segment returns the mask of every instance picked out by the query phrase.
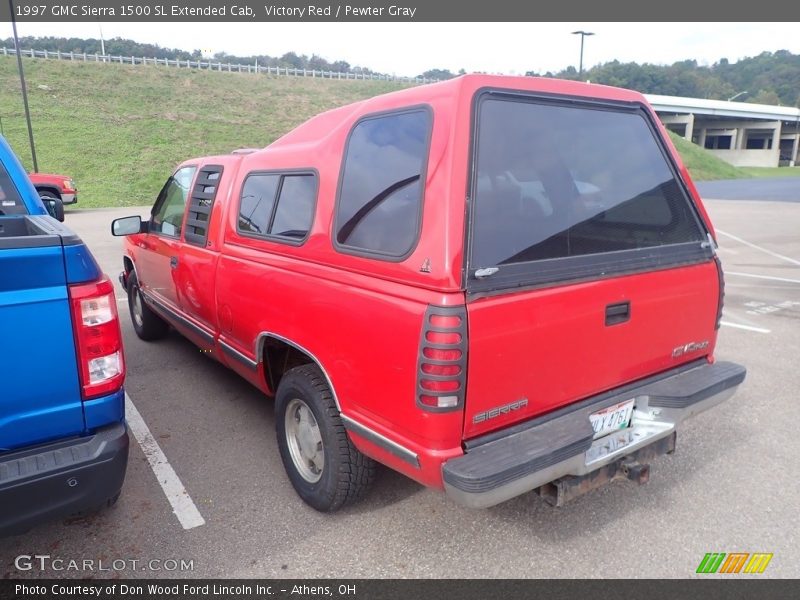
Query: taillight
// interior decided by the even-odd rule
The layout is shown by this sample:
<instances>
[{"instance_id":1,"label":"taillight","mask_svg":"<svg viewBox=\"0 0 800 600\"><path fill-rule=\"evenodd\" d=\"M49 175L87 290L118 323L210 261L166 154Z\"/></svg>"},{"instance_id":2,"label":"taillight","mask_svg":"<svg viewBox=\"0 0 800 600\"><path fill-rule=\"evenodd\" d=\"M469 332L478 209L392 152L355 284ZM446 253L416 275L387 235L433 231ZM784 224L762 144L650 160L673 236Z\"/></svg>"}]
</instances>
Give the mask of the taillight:
<instances>
[{"instance_id":1,"label":"taillight","mask_svg":"<svg viewBox=\"0 0 800 600\"><path fill-rule=\"evenodd\" d=\"M718 290L718 308L716 318L715 329L719 329L722 317L724 302L724 290L725 286L723 270L720 259L716 256L714 258L717 270L719 283Z\"/></svg>"},{"instance_id":2,"label":"taillight","mask_svg":"<svg viewBox=\"0 0 800 600\"><path fill-rule=\"evenodd\" d=\"M104 276L101 280L87 284L70 285L69 292L72 318L79 365L79 371L82 388L82 396L85 400L112 393L120 389L123 383L125 373L120 326L113 286L108 277Z\"/></svg>"},{"instance_id":3,"label":"taillight","mask_svg":"<svg viewBox=\"0 0 800 600\"><path fill-rule=\"evenodd\" d=\"M431 412L442 412L460 409L464 402L466 375L467 345L467 324L465 307L443 307L429 306L425 313L421 337L418 364L416 400L418 406Z\"/></svg>"}]
</instances>

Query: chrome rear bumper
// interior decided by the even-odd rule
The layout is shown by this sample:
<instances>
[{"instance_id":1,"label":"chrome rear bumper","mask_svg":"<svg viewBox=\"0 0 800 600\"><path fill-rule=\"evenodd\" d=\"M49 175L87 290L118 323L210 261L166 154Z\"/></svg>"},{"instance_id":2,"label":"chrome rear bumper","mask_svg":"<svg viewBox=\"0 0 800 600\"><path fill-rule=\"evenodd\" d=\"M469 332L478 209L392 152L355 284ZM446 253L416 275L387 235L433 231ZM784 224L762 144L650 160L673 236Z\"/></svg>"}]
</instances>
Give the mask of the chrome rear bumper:
<instances>
[{"instance_id":1,"label":"chrome rear bumper","mask_svg":"<svg viewBox=\"0 0 800 600\"><path fill-rule=\"evenodd\" d=\"M563 477L586 475L673 434L684 420L717 405L731 397L745 377L747 369L735 363L724 362L712 364L703 364L633 386L628 386L536 420L522 427L510 428L508 434L486 436L485 444L478 440L461 456L442 465L445 492L458 503L470 507L483 508L495 505ZM589 419L590 414L609 406L635 398L635 406L629 427L596 440Z\"/></svg>"}]
</instances>

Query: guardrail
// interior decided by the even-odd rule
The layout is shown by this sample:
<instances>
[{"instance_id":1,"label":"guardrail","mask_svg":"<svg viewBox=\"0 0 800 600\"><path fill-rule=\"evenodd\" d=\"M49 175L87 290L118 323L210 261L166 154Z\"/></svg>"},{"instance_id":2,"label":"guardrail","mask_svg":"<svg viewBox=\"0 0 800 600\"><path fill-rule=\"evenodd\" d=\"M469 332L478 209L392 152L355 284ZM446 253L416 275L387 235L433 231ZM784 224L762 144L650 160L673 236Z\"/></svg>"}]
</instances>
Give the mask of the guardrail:
<instances>
[{"instance_id":1,"label":"guardrail","mask_svg":"<svg viewBox=\"0 0 800 600\"><path fill-rule=\"evenodd\" d=\"M22 49L20 53L22 57L88 62L137 65L149 65L179 68L189 68L225 72L260 74L279 76L307 77L346 80L378 80L422 84L435 82L439 79L404 77L374 73L326 71L273 66L263 66L256 64L225 63L220 61L183 60L149 57L121 56L40 50L28 50ZM3 56L16 56L16 48L1 47L0 52Z\"/></svg>"}]
</instances>

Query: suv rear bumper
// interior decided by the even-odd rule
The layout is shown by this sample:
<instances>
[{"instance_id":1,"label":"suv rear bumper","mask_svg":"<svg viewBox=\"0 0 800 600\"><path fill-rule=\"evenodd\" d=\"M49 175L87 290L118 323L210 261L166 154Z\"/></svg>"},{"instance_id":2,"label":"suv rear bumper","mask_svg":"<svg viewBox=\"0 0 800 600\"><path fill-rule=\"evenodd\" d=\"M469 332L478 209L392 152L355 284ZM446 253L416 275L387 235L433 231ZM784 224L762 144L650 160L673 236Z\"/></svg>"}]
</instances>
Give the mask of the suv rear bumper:
<instances>
[{"instance_id":1,"label":"suv rear bumper","mask_svg":"<svg viewBox=\"0 0 800 600\"><path fill-rule=\"evenodd\" d=\"M681 422L730 398L746 376L746 368L734 363L722 362L713 364L704 364L634 386L627 386L507 431L489 435L470 444L465 455L443 463L442 472L446 493L459 504L477 508L492 506L568 475L584 476L673 434ZM629 428L594 440L589 415L603 408L635 398L635 407Z\"/></svg>"},{"instance_id":2,"label":"suv rear bumper","mask_svg":"<svg viewBox=\"0 0 800 600\"><path fill-rule=\"evenodd\" d=\"M20 450L0 456L0 523L0 536L21 533L42 522L101 507L119 494L125 477L129 446L129 437L125 423L117 423L100 429L92 436L72 439Z\"/></svg>"}]
</instances>

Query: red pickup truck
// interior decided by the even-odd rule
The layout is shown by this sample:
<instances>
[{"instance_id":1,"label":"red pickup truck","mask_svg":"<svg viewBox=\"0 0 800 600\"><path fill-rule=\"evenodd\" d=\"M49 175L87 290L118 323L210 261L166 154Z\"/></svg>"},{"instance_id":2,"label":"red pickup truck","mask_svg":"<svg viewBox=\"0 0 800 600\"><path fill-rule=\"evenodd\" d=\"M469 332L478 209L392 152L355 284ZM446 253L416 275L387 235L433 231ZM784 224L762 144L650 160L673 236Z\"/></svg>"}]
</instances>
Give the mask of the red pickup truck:
<instances>
[{"instance_id":1,"label":"red pickup truck","mask_svg":"<svg viewBox=\"0 0 800 600\"><path fill-rule=\"evenodd\" d=\"M168 178L146 222L135 216L114 221L111 232L126 237L122 276L136 333L147 341L163 336L171 326L275 400L278 446L289 477L302 499L320 511L331 511L362 495L373 478L376 460L471 507L487 507L535 489L554 505L617 477L647 481L651 458L675 450L675 432L683 420L730 397L746 375L743 366L713 360L723 301L723 278L712 227L687 173L653 111L638 92L551 79L470 75L388 94L320 114L260 151L187 160Z\"/></svg>"},{"instance_id":2,"label":"red pickup truck","mask_svg":"<svg viewBox=\"0 0 800 600\"><path fill-rule=\"evenodd\" d=\"M78 202L78 197L76 185L73 179L67 176L54 174L42 173L29 173L29 177L35 188L41 197L46 198L60 199L63 204L72 204Z\"/></svg>"}]
</instances>

